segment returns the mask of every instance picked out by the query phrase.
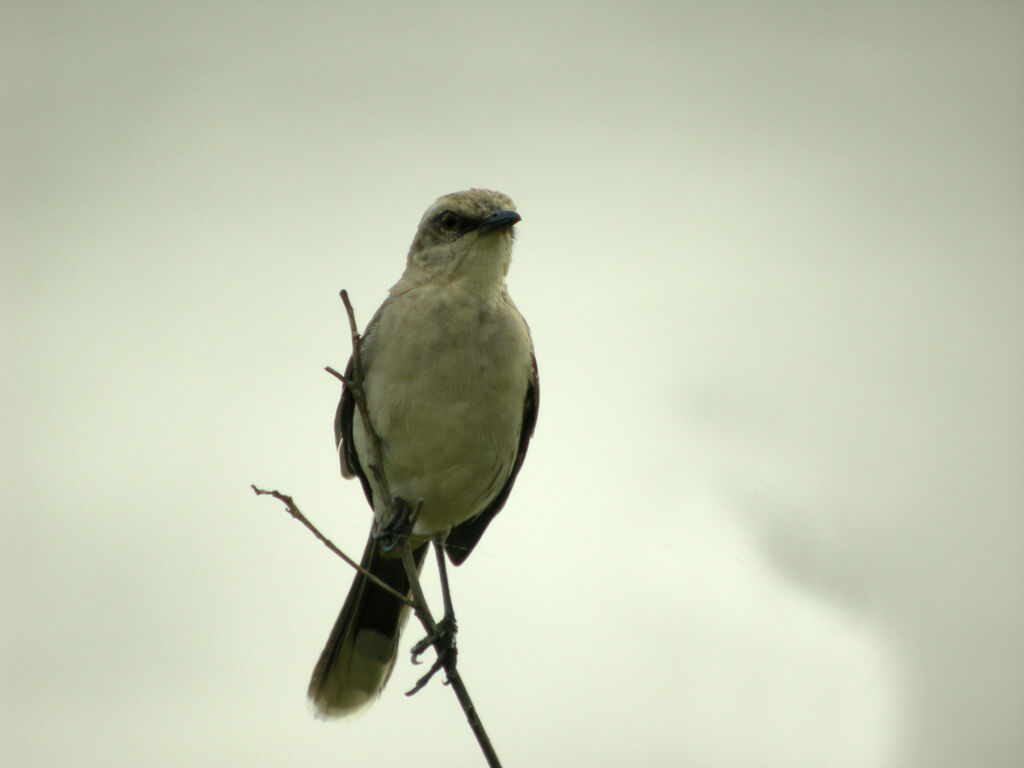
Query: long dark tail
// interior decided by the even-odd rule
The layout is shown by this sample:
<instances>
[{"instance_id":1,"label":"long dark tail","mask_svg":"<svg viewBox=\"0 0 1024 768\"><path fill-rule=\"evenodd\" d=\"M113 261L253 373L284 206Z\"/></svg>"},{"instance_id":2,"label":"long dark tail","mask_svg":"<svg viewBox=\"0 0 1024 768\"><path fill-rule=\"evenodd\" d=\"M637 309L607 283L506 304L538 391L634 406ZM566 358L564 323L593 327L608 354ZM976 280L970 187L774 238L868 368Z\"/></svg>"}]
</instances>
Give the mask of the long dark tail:
<instances>
[{"instance_id":1,"label":"long dark tail","mask_svg":"<svg viewBox=\"0 0 1024 768\"><path fill-rule=\"evenodd\" d=\"M320 716L331 717L349 714L366 705L382 691L394 666L400 633L408 615L409 607L358 572L313 674L307 691ZM400 557L382 557L378 543L370 536L360 565L402 594L409 594L409 586ZM423 545L413 552L418 571L422 565L428 545Z\"/></svg>"}]
</instances>

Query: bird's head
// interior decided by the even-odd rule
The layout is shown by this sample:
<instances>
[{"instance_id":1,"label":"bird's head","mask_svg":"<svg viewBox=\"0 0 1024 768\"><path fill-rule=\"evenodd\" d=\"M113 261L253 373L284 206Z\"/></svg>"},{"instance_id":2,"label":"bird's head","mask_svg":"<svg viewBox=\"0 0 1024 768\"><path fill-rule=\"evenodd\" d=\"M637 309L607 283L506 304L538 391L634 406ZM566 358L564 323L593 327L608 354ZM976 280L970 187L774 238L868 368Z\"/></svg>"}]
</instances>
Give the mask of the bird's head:
<instances>
[{"instance_id":1,"label":"bird's head","mask_svg":"<svg viewBox=\"0 0 1024 768\"><path fill-rule=\"evenodd\" d=\"M429 207L422 218L408 255L406 276L414 274L427 280L466 279L486 285L491 284L500 285L509 268L514 226L521 218L510 198L498 191L471 189L442 196Z\"/></svg>"}]
</instances>

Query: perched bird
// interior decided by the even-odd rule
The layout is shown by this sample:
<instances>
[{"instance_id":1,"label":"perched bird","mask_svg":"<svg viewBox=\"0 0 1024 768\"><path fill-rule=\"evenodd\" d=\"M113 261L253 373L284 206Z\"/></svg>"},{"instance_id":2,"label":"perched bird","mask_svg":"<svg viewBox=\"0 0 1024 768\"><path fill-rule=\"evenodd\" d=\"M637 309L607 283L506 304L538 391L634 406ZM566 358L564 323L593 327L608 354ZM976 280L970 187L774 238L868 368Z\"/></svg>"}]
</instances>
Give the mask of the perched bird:
<instances>
[{"instance_id":1,"label":"perched bird","mask_svg":"<svg viewBox=\"0 0 1024 768\"><path fill-rule=\"evenodd\" d=\"M529 328L509 296L505 280L510 264L514 225L521 219L510 199L497 191L474 189L442 196L426 210L409 251L405 271L367 326L360 347L364 378L363 385L370 421L381 441L383 470L392 496L387 499L369 465L370 437L349 387L344 385L334 424L343 477L358 477L374 513L374 526L362 557L362 566L402 594L409 594L409 583L394 545L394 535L409 535L416 565L421 567L430 540L437 546L442 567L441 545L454 565L463 563L506 500L523 462L537 418L540 386ZM369 703L383 688L395 663L400 632L407 616L407 606L358 572L309 683L308 694L321 716L346 715ZM454 631L454 619L446 609L445 625ZM346 375L351 380L353 367L350 359Z\"/></svg>"}]
</instances>

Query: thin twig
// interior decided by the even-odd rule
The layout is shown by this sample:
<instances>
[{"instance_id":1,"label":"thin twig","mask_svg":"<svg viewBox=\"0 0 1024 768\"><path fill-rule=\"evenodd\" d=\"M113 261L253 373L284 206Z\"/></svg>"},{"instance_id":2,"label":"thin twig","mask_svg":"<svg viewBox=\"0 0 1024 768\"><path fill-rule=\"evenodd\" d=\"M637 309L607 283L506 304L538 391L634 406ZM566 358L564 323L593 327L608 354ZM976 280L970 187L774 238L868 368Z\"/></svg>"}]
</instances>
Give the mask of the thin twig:
<instances>
[{"instance_id":1,"label":"thin twig","mask_svg":"<svg viewBox=\"0 0 1024 768\"><path fill-rule=\"evenodd\" d=\"M407 595L403 595L378 577L353 560L318 530L299 509L291 497L275 490L264 490L251 485L256 495L268 495L282 502L291 516L300 522L308 529L331 551L367 578L396 598L409 605L415 607L415 603Z\"/></svg>"},{"instance_id":2,"label":"thin twig","mask_svg":"<svg viewBox=\"0 0 1024 768\"><path fill-rule=\"evenodd\" d=\"M326 365L324 370L334 376L346 386L351 386L351 380L347 378L332 367Z\"/></svg>"},{"instance_id":3,"label":"thin twig","mask_svg":"<svg viewBox=\"0 0 1024 768\"><path fill-rule=\"evenodd\" d=\"M469 724L490 768L501 768L501 764L458 670L453 658L443 664L448 684L455 693ZM418 573L412 552L412 547L408 540L404 540L400 546L401 559L413 594L415 612L429 637L437 634L437 625L428 607L420 585Z\"/></svg>"}]
</instances>

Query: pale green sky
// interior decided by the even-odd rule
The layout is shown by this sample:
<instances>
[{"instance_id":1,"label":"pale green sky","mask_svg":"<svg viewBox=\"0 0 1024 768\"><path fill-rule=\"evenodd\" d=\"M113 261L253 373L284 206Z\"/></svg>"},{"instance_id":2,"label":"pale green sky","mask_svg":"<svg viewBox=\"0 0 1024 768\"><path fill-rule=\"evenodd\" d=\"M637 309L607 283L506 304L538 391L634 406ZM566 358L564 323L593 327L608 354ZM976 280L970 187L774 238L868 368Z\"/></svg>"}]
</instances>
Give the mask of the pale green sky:
<instances>
[{"instance_id":1,"label":"pale green sky","mask_svg":"<svg viewBox=\"0 0 1024 768\"><path fill-rule=\"evenodd\" d=\"M401 695L421 673L402 656L384 697L355 721L317 722L304 701L305 684L352 576L271 501L251 497L249 482L288 491L345 550L358 555L371 519L357 484L340 479L331 439L337 384L320 368L344 365L349 347L337 290L347 287L364 322L398 276L422 210L439 194L479 185L511 194L522 214L509 287L533 329L544 394L536 437L510 502L467 564L453 572L462 670L506 766L1015 767L1024 755L1024 357L1024 5L1008 2L938 3L48 3L8 2L0 12L0 196L6 415L4 435L0 752L10 766L479 765L480 757L450 691L435 684L411 700Z\"/></svg>"}]
</instances>

